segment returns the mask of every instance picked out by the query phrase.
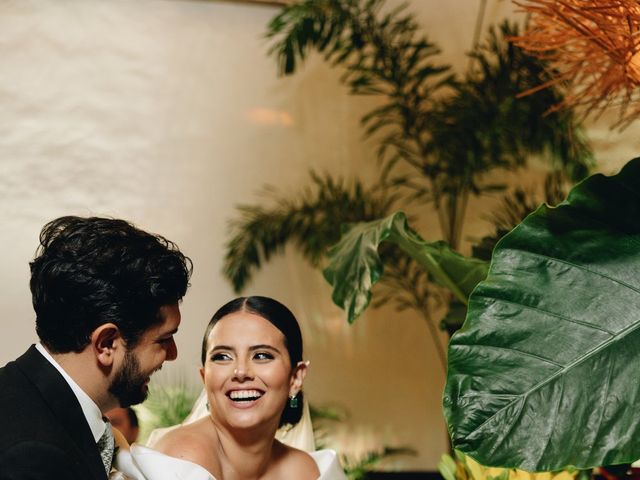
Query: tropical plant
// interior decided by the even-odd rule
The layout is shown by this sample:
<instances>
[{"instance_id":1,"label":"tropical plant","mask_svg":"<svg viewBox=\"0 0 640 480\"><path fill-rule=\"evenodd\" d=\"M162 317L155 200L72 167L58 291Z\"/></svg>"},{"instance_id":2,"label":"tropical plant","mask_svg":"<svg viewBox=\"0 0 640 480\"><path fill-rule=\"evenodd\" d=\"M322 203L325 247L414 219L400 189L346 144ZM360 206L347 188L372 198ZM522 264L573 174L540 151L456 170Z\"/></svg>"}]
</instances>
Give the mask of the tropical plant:
<instances>
[{"instance_id":1,"label":"tropical plant","mask_svg":"<svg viewBox=\"0 0 640 480\"><path fill-rule=\"evenodd\" d=\"M379 448L373 449L366 452L362 455L355 456L344 452L340 453L341 464L349 480L366 480L368 472L385 460L400 455L416 455L415 450L408 447L394 447L387 445L381 445ZM320 449L327 448L331 448L331 437L336 424L345 420L346 416L346 412L341 408L326 406L319 407L310 405L310 410L316 448Z\"/></svg>"},{"instance_id":2,"label":"tropical plant","mask_svg":"<svg viewBox=\"0 0 640 480\"><path fill-rule=\"evenodd\" d=\"M459 302L466 304L472 290L478 282L486 277L488 266L487 262L472 258L464 257L454 251L444 241L426 242L408 227L406 215L401 212L397 212L381 220L356 224L346 230L338 244L329 251L330 264L324 271L325 278L333 287L332 300L347 312L348 321L353 322L367 307L371 298L371 289L382 276L383 264L377 251L383 241L393 242L423 268L435 282L449 290Z\"/></svg>"},{"instance_id":3,"label":"tropical plant","mask_svg":"<svg viewBox=\"0 0 640 480\"><path fill-rule=\"evenodd\" d=\"M455 459L448 455L443 455L438 465L438 469L444 480L574 480L577 478L581 480L588 480L589 476L588 472L581 471L574 468L571 468L557 472L531 473L516 469L509 469L493 467L484 467L470 457L465 455L459 451L454 451Z\"/></svg>"},{"instance_id":4,"label":"tropical plant","mask_svg":"<svg viewBox=\"0 0 640 480\"><path fill-rule=\"evenodd\" d=\"M402 447L398 448L385 446L381 450L369 452L364 458L356 461L351 461L349 458L341 457L341 462L343 463L345 472L349 480L366 480L370 471L384 460L399 455L415 455L415 451L411 449Z\"/></svg>"},{"instance_id":5,"label":"tropical plant","mask_svg":"<svg viewBox=\"0 0 640 480\"><path fill-rule=\"evenodd\" d=\"M533 190L517 186L512 191L506 192L496 210L483 217L493 226L493 232L475 241L472 246L472 256L481 260L490 261L493 250L498 241L522 221L528 215L535 210L542 202L554 207L565 199L568 193L564 176L561 171L552 171L546 177L542 197Z\"/></svg>"},{"instance_id":6,"label":"tropical plant","mask_svg":"<svg viewBox=\"0 0 640 480\"><path fill-rule=\"evenodd\" d=\"M295 244L313 265L321 264L328 249L339 240L341 224L381 219L400 207L409 212L421 212L428 203L436 208L441 234L454 250L459 246L468 197L502 189L504 185L486 181L487 173L497 168L514 168L525 165L528 155L539 154L574 178L584 175L591 161L591 151L571 111L542 114L562 96L555 88L516 101L517 93L537 84L546 74L543 61L527 56L505 40L518 32L515 26L506 24L489 32L488 40L473 51L476 68L461 80L454 79L447 66L433 61L438 48L423 35L413 17L402 7L384 11L384 0L304 0L285 7L270 23L268 36L274 42L271 50L285 75L295 72L312 49L322 53L332 65L343 69L342 81L354 95L373 95L378 106L361 118L366 137L378 143L377 154L380 167L379 183L368 189L357 181L347 182L312 174L312 186L296 198L270 191L268 201L239 207L240 217L232 222L225 263L225 274L239 292L261 265L290 242ZM413 309L425 319L443 367L446 359L431 312L450 301L449 295L431 282L430 274L410 255L392 245L382 245L379 254L386 268L373 305L393 302L398 310Z\"/></svg>"},{"instance_id":7,"label":"tropical plant","mask_svg":"<svg viewBox=\"0 0 640 480\"><path fill-rule=\"evenodd\" d=\"M449 365L444 397L444 410L454 446L484 465L521 468L530 471L553 471L572 465L581 468L632 462L640 456L640 423L635 412L638 389L634 380L640 371L638 348L640 296L640 162L640 158L631 161L615 176L594 175L576 186L565 201L555 208L542 206L499 242L495 249L487 280L479 284L470 297L469 310L464 327L452 337L449 348Z\"/></svg>"},{"instance_id":8,"label":"tropical plant","mask_svg":"<svg viewBox=\"0 0 640 480\"><path fill-rule=\"evenodd\" d=\"M136 411L139 415L140 419L140 442L144 443L151 432L155 429L173 426L181 423L189 414L198 396L198 391L182 380L171 386L151 386L148 398L140 405L136 407Z\"/></svg>"},{"instance_id":9,"label":"tropical plant","mask_svg":"<svg viewBox=\"0 0 640 480\"><path fill-rule=\"evenodd\" d=\"M313 49L325 54L326 60L344 68L343 81L355 95L375 95L384 102L361 118L366 136L379 135L378 156L384 167L381 177L405 188L410 197L435 203L444 239L455 249L459 246L461 226L469 195L496 189L496 185L482 182L484 174L496 168L522 166L530 154L545 154L569 173L573 179L584 178L591 156L591 152L571 111L543 115L563 96L558 89L549 89L529 98L515 100L518 93L538 85L550 75L545 63L528 55L504 39L518 35L518 27L505 21L498 30L491 28L486 42L474 48L471 55L478 67L471 70L462 81L454 79L446 65L434 64L432 58L440 50L419 33L419 28L411 15L404 12L404 6L382 14L383 0L305 0L284 8L270 23L268 36L277 40L270 51L276 54L283 73L294 73L297 64ZM392 173L399 164L410 169L409 173Z\"/></svg>"},{"instance_id":10,"label":"tropical plant","mask_svg":"<svg viewBox=\"0 0 640 480\"><path fill-rule=\"evenodd\" d=\"M388 214L396 198L384 189L367 189L358 179L350 183L343 180L337 180L328 175L321 175L311 172L311 185L302 191L298 198L289 198L268 187L264 193L266 202L258 205L242 205L238 207L239 217L229 222L233 235L227 246L224 274L238 292L244 288L254 272L275 253L280 252L287 243L294 243L311 263L317 266L329 246L335 244L340 238L341 224L377 219Z\"/></svg>"}]
</instances>

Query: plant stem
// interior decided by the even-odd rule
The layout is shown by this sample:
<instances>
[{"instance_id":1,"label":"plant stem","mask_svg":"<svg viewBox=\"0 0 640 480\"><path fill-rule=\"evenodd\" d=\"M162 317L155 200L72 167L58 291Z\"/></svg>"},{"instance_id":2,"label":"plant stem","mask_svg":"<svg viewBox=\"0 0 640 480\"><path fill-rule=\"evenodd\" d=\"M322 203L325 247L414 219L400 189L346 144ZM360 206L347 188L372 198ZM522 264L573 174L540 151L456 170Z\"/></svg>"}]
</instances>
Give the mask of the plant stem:
<instances>
[{"instance_id":1,"label":"plant stem","mask_svg":"<svg viewBox=\"0 0 640 480\"><path fill-rule=\"evenodd\" d=\"M479 41L486 9L486 0L481 0L479 9L475 24L472 44L471 51L473 53L476 51ZM469 56L468 66L467 69L470 75L474 63L476 59L472 56Z\"/></svg>"},{"instance_id":2,"label":"plant stem","mask_svg":"<svg viewBox=\"0 0 640 480\"><path fill-rule=\"evenodd\" d=\"M396 243L401 249L411 256L414 260L420 264L438 281L440 285L448 288L459 301L466 305L468 304L468 298L450 278L442 268L439 262L434 259L432 255L419 246L394 232L390 232L389 241Z\"/></svg>"},{"instance_id":3,"label":"plant stem","mask_svg":"<svg viewBox=\"0 0 640 480\"><path fill-rule=\"evenodd\" d=\"M420 312L426 322L428 328L438 355L439 360L443 370L443 372L446 372L447 365L446 354L445 350L441 343L439 335L439 331L433 323L431 316L426 309L420 309Z\"/></svg>"}]
</instances>

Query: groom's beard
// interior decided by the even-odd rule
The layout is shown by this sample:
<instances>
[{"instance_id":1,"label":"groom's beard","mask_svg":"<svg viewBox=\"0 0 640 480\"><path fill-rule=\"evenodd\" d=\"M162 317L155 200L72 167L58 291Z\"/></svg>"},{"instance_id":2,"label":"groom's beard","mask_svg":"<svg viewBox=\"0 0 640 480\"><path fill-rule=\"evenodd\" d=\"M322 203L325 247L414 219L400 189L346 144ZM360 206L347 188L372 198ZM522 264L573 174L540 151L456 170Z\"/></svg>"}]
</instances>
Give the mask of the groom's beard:
<instances>
[{"instance_id":1,"label":"groom's beard","mask_svg":"<svg viewBox=\"0 0 640 480\"><path fill-rule=\"evenodd\" d=\"M145 400L148 394L148 388L146 384L149 375L142 374L138 360L130 350L126 350L123 365L114 378L109 388L109 392L115 396L119 401L121 407L127 407L131 405L139 404Z\"/></svg>"}]
</instances>

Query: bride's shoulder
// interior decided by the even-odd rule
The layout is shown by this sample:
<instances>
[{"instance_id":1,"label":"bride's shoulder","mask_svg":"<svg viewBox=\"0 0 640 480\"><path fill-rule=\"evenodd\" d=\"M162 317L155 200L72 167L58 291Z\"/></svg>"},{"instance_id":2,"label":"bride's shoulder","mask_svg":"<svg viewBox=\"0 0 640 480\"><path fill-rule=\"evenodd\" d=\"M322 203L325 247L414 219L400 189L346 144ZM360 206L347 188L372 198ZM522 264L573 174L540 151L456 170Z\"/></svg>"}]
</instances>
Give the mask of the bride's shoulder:
<instances>
[{"instance_id":1,"label":"bride's shoulder","mask_svg":"<svg viewBox=\"0 0 640 480\"><path fill-rule=\"evenodd\" d=\"M185 460L202 465L206 465L212 461L211 449L217 444L217 438L212 438L211 429L205 428L208 419L204 418L190 424L183 425L170 431L165 434L152 445L150 447L169 456Z\"/></svg>"},{"instance_id":2,"label":"bride's shoulder","mask_svg":"<svg viewBox=\"0 0 640 480\"><path fill-rule=\"evenodd\" d=\"M285 472L292 477L285 478L308 479L316 480L320 474L317 464L309 453L284 444L276 440L276 449L277 463L284 473Z\"/></svg>"}]
</instances>

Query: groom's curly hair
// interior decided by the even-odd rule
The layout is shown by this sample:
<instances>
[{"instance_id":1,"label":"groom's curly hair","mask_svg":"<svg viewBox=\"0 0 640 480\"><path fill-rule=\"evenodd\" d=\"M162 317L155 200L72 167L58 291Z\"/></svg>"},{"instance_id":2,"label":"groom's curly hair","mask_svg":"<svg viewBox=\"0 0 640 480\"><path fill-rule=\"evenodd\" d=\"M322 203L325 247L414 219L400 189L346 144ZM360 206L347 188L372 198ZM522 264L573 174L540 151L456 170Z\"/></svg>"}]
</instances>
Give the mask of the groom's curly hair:
<instances>
[{"instance_id":1,"label":"groom's curly hair","mask_svg":"<svg viewBox=\"0 0 640 480\"><path fill-rule=\"evenodd\" d=\"M186 293L192 270L192 261L182 254L174 243L161 236L148 233L123 220L109 218L65 216L47 223L42 229L36 258L30 263L31 273L30 285L33 305L36 315L36 331L43 344L54 353L80 352L89 344L91 333L100 325L111 322L118 326L128 346L133 348L145 330L161 321L159 314L160 307L180 301Z\"/></svg>"}]
</instances>

